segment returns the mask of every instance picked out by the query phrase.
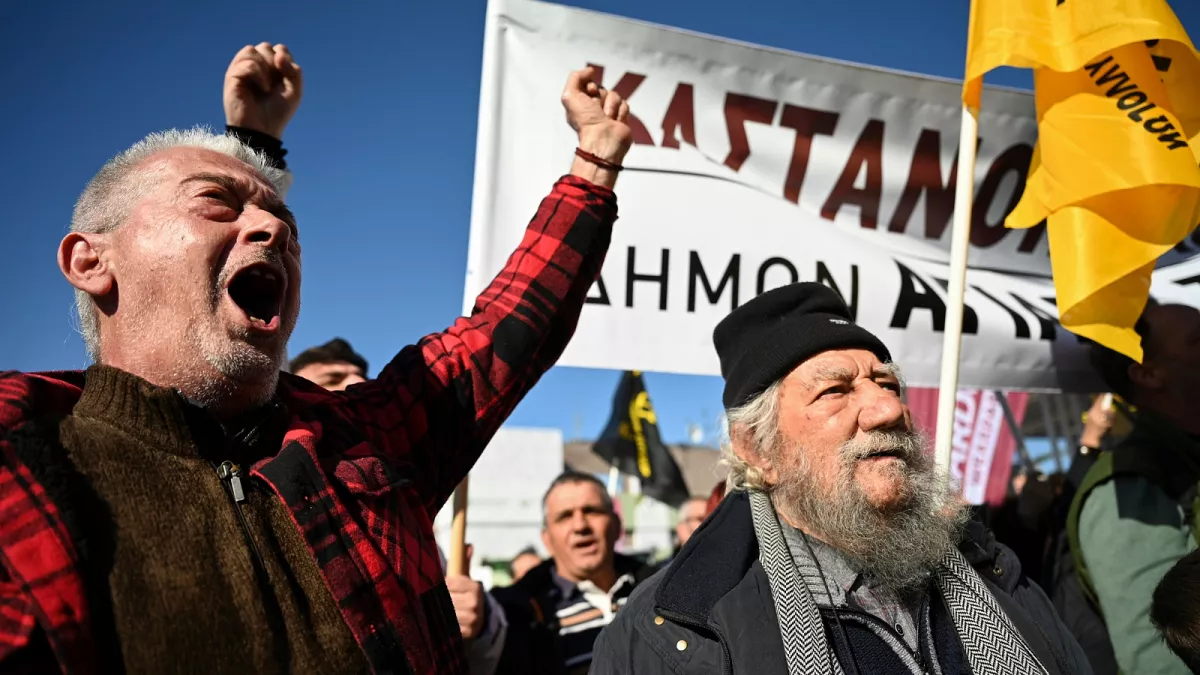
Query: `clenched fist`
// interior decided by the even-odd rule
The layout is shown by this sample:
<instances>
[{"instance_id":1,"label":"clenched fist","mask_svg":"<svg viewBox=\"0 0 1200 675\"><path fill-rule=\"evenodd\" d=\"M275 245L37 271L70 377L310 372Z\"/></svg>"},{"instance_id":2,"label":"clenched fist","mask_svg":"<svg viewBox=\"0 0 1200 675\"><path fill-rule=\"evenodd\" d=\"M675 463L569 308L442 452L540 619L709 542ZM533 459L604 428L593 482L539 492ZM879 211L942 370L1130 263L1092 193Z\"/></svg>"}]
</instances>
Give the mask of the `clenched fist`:
<instances>
[{"instance_id":1,"label":"clenched fist","mask_svg":"<svg viewBox=\"0 0 1200 675\"><path fill-rule=\"evenodd\" d=\"M247 128L267 134L277 139L282 139L283 131L299 106L303 89L302 72L285 45L262 42L255 46L245 46L237 53L227 69L224 83L223 98L227 125Z\"/></svg>"},{"instance_id":2,"label":"clenched fist","mask_svg":"<svg viewBox=\"0 0 1200 675\"><path fill-rule=\"evenodd\" d=\"M602 88L594 80L595 72L592 67L570 73L561 98L568 123L579 134L579 147L584 150L614 164L620 165L632 142L632 133L626 122L629 112L629 106L620 95ZM610 187L615 184L616 172L601 167L578 157L572 167L572 174L589 180L594 183Z\"/></svg>"}]
</instances>

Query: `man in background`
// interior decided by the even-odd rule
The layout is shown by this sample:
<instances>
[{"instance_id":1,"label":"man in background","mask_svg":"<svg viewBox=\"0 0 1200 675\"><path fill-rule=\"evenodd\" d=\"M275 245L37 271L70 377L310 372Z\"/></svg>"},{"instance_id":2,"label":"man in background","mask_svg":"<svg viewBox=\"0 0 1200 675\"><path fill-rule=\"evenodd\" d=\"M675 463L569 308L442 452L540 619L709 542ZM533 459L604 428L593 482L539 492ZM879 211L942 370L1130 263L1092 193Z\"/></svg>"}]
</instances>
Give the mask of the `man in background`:
<instances>
[{"instance_id":1,"label":"man in background","mask_svg":"<svg viewBox=\"0 0 1200 675\"><path fill-rule=\"evenodd\" d=\"M1141 363L1099 345L1093 345L1093 363L1112 391L1137 408L1131 433L1110 451L1102 452L1083 480L1070 508L1067 529L1078 578L1102 613L1119 667L1125 673L1186 673L1190 670L1162 641L1150 620L1152 593L1171 567L1197 547L1193 500L1200 474L1200 335L1200 311L1189 306L1149 304L1135 327L1142 340L1144 355Z\"/></svg>"},{"instance_id":2,"label":"man in background","mask_svg":"<svg viewBox=\"0 0 1200 675\"><path fill-rule=\"evenodd\" d=\"M354 351L348 342L341 338L335 338L324 344L310 348L302 352L290 361L289 370L292 374L302 377L332 391L341 391L350 386L367 380L368 366L366 359Z\"/></svg>"},{"instance_id":3,"label":"man in background","mask_svg":"<svg viewBox=\"0 0 1200 675\"><path fill-rule=\"evenodd\" d=\"M589 671L595 639L623 605L647 569L635 559L614 552L622 524L604 484L589 474L569 471L554 479L543 498L543 543L551 557L529 571L514 585L491 591L506 612L507 635L497 674L504 675L535 673L539 675L581 675Z\"/></svg>"},{"instance_id":4,"label":"man in background","mask_svg":"<svg viewBox=\"0 0 1200 675\"><path fill-rule=\"evenodd\" d=\"M678 515L678 520L674 533L674 545L670 556L664 559L655 566L655 571L668 567L683 548L692 535L704 521L709 512L709 498L703 498L691 497L681 505Z\"/></svg>"},{"instance_id":5,"label":"man in background","mask_svg":"<svg viewBox=\"0 0 1200 675\"><path fill-rule=\"evenodd\" d=\"M707 499L694 497L687 500L681 507L679 511L679 519L675 529L676 541L676 553L685 545L695 531L703 522L707 514Z\"/></svg>"},{"instance_id":6,"label":"man in background","mask_svg":"<svg viewBox=\"0 0 1200 675\"><path fill-rule=\"evenodd\" d=\"M531 570L541 564L543 560L532 547L526 547L515 556L510 563L510 570L512 583L518 582Z\"/></svg>"}]
</instances>

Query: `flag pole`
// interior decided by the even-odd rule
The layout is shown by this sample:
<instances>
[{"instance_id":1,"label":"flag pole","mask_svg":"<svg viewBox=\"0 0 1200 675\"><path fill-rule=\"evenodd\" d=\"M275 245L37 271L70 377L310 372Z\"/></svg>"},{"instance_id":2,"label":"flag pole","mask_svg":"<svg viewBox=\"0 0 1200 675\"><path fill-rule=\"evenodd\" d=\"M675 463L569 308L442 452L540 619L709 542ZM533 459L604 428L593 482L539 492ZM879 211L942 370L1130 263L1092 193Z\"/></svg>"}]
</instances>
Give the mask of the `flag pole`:
<instances>
[{"instance_id":1,"label":"flag pole","mask_svg":"<svg viewBox=\"0 0 1200 675\"><path fill-rule=\"evenodd\" d=\"M1059 443L1059 436L1057 427L1057 423L1053 418L1049 398L1050 394L1043 394L1038 397L1040 411L1043 425L1047 439L1049 440L1056 467L1061 467L1063 463L1062 454Z\"/></svg>"},{"instance_id":2,"label":"flag pole","mask_svg":"<svg viewBox=\"0 0 1200 675\"><path fill-rule=\"evenodd\" d=\"M453 498L453 512L447 570L447 576L463 576L467 574L465 554L466 542L468 487L469 475L455 488Z\"/></svg>"},{"instance_id":3,"label":"flag pole","mask_svg":"<svg viewBox=\"0 0 1200 675\"><path fill-rule=\"evenodd\" d=\"M618 469L614 463L610 468L607 484L607 488L610 498L614 498L618 495L620 474Z\"/></svg>"},{"instance_id":4,"label":"flag pole","mask_svg":"<svg viewBox=\"0 0 1200 675\"><path fill-rule=\"evenodd\" d=\"M1005 392L1000 390L994 390L993 394L1000 406L1007 425L1013 438L1016 450L1026 471L1036 470L1037 466L1028 451L1023 432L1012 411Z\"/></svg>"},{"instance_id":5,"label":"flag pole","mask_svg":"<svg viewBox=\"0 0 1200 675\"><path fill-rule=\"evenodd\" d=\"M947 310L942 355L937 415L935 455L936 466L942 471L949 473L953 438L953 431L960 363L964 309L965 281L969 248L970 228L974 191L974 181L978 128L978 109L963 104L959 145L959 156L952 229L949 278L946 302Z\"/></svg>"}]
</instances>

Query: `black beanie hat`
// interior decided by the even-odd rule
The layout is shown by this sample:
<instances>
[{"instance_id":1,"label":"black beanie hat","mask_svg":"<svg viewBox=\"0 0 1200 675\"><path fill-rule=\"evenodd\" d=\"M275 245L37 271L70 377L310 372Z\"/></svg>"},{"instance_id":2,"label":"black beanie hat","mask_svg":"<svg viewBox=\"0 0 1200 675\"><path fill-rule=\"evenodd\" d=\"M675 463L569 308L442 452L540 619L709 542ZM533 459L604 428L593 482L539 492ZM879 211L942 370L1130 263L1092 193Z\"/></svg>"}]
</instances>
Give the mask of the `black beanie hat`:
<instances>
[{"instance_id":1,"label":"black beanie hat","mask_svg":"<svg viewBox=\"0 0 1200 675\"><path fill-rule=\"evenodd\" d=\"M847 307L837 292L820 283L804 282L780 287L758 296L731 312L715 328L713 338L725 383L723 402L726 410L741 406L785 376L801 362L826 350L859 348L871 351L883 362L891 361L890 352L875 335L854 323Z\"/></svg>"}]
</instances>

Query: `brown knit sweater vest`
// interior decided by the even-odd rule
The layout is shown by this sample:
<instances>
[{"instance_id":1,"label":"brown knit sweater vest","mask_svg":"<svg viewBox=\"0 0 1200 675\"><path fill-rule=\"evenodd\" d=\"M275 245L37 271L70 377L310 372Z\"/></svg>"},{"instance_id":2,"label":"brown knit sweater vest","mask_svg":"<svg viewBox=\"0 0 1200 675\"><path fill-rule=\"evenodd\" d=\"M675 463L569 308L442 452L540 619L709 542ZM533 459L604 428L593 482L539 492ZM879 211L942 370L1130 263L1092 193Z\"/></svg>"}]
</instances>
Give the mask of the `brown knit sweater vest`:
<instances>
[{"instance_id":1,"label":"brown knit sweater vest","mask_svg":"<svg viewBox=\"0 0 1200 675\"><path fill-rule=\"evenodd\" d=\"M93 621L113 621L123 664L102 664L101 672L154 673L367 673L366 661L325 584L314 559L285 506L268 486L248 477L251 462L278 452L282 436L282 415L262 416L252 433L227 436L213 420L175 393L113 368L89 368L81 400L59 426L59 438L76 470L83 475L110 512L113 553L107 575L112 615L100 612ZM219 479L217 469L225 460L240 464L244 501L235 502L229 480Z\"/></svg>"}]
</instances>

